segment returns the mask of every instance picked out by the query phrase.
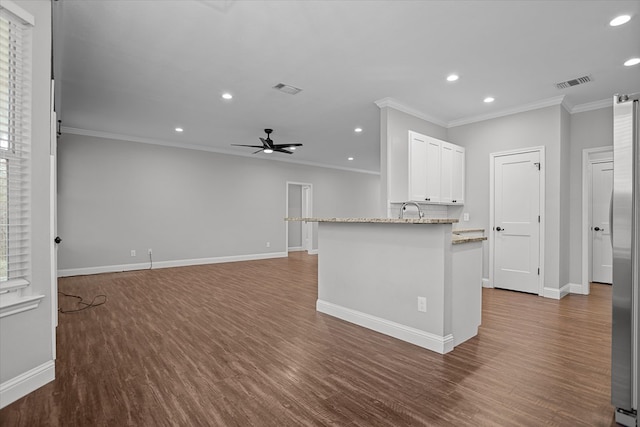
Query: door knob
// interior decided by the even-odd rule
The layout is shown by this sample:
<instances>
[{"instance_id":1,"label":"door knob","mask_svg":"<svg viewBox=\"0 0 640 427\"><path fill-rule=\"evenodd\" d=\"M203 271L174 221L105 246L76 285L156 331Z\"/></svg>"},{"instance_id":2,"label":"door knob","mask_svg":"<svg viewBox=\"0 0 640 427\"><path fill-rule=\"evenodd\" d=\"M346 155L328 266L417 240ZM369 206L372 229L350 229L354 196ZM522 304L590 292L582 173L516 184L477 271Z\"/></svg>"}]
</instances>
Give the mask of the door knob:
<instances>
[{"instance_id":1,"label":"door knob","mask_svg":"<svg viewBox=\"0 0 640 427\"><path fill-rule=\"evenodd\" d=\"M600 227L597 226L593 229L596 231L600 231L601 230Z\"/></svg>"},{"instance_id":2,"label":"door knob","mask_svg":"<svg viewBox=\"0 0 640 427\"><path fill-rule=\"evenodd\" d=\"M61 243L62 240L58 235L54 240L55 243L57 244Z\"/></svg>"},{"instance_id":3,"label":"door knob","mask_svg":"<svg viewBox=\"0 0 640 427\"><path fill-rule=\"evenodd\" d=\"M497 228L496 226L496 231L504 231L504 229L498 226Z\"/></svg>"}]
</instances>

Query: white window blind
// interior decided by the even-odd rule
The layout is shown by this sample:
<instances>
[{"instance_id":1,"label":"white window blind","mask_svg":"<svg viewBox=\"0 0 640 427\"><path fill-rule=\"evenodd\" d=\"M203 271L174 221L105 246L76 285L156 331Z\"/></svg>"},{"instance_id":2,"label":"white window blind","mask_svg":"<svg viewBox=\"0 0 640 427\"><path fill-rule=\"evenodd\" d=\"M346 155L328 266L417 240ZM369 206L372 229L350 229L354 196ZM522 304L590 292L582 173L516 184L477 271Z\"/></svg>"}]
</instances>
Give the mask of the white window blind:
<instances>
[{"instance_id":1,"label":"white window blind","mask_svg":"<svg viewBox=\"0 0 640 427\"><path fill-rule=\"evenodd\" d=\"M31 237L30 232L30 173L30 102L31 96L30 75L30 26L24 24L22 20L3 8L0 12L0 291L27 284L31 275L30 258Z\"/></svg>"}]
</instances>

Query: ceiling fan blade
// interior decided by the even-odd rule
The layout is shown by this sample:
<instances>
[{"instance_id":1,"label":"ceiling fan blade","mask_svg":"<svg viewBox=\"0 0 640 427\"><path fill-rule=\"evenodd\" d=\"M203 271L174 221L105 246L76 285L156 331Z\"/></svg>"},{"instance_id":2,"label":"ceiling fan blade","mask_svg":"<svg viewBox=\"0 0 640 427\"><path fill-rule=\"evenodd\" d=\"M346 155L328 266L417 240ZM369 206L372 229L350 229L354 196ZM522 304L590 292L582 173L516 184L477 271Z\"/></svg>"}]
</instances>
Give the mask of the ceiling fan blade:
<instances>
[{"instance_id":1,"label":"ceiling fan blade","mask_svg":"<svg viewBox=\"0 0 640 427\"><path fill-rule=\"evenodd\" d=\"M265 150L262 148L258 150L252 153L252 154L256 154L260 152L262 152Z\"/></svg>"},{"instance_id":2,"label":"ceiling fan blade","mask_svg":"<svg viewBox=\"0 0 640 427\"><path fill-rule=\"evenodd\" d=\"M283 148L273 148L274 151L279 152L290 154L292 154L294 153Z\"/></svg>"},{"instance_id":3,"label":"ceiling fan blade","mask_svg":"<svg viewBox=\"0 0 640 427\"><path fill-rule=\"evenodd\" d=\"M251 145L237 144L230 144L233 146L252 147L250 148L265 148L260 146L255 145Z\"/></svg>"},{"instance_id":4,"label":"ceiling fan blade","mask_svg":"<svg viewBox=\"0 0 640 427\"><path fill-rule=\"evenodd\" d=\"M263 148L271 148L271 145L268 140L261 137L259 137L263 144Z\"/></svg>"},{"instance_id":5,"label":"ceiling fan blade","mask_svg":"<svg viewBox=\"0 0 640 427\"><path fill-rule=\"evenodd\" d=\"M289 147L300 147L304 145L300 143L293 143L291 144L275 144L274 143L273 148L285 148L285 149Z\"/></svg>"},{"instance_id":6,"label":"ceiling fan blade","mask_svg":"<svg viewBox=\"0 0 640 427\"><path fill-rule=\"evenodd\" d=\"M263 143L266 149L267 148L274 148L274 146L273 142L269 137L266 139L260 137L260 139Z\"/></svg>"}]
</instances>

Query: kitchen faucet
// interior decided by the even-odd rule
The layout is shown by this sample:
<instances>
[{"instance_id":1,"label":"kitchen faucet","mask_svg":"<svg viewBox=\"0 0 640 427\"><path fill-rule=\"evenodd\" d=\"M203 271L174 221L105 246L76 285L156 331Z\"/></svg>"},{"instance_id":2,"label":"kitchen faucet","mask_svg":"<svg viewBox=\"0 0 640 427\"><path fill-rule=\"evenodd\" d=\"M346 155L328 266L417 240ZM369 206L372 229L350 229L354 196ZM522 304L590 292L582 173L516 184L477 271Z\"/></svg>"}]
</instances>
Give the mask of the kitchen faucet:
<instances>
[{"instance_id":1,"label":"kitchen faucet","mask_svg":"<svg viewBox=\"0 0 640 427\"><path fill-rule=\"evenodd\" d=\"M419 218L423 218L424 214L421 209L418 203L410 201L408 202L404 202L401 207L400 210L399 219L403 219L403 213L406 208L407 205L413 205L417 208L419 216Z\"/></svg>"}]
</instances>

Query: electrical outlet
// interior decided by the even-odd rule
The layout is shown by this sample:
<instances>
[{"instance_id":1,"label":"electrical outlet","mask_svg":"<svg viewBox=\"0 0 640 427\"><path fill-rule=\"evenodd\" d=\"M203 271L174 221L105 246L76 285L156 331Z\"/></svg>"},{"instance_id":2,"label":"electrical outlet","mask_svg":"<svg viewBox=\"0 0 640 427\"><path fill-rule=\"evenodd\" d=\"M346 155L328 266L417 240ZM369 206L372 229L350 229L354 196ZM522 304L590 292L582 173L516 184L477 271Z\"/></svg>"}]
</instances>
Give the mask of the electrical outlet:
<instances>
[{"instance_id":1,"label":"electrical outlet","mask_svg":"<svg viewBox=\"0 0 640 427\"><path fill-rule=\"evenodd\" d=\"M270 242L266 242L266 247L269 248L270 246Z\"/></svg>"},{"instance_id":2,"label":"electrical outlet","mask_svg":"<svg viewBox=\"0 0 640 427\"><path fill-rule=\"evenodd\" d=\"M135 257L136 255L136 250L131 250L130 253L131 257Z\"/></svg>"},{"instance_id":3,"label":"electrical outlet","mask_svg":"<svg viewBox=\"0 0 640 427\"><path fill-rule=\"evenodd\" d=\"M463 221L469 221L469 213L463 213Z\"/></svg>"},{"instance_id":4,"label":"electrical outlet","mask_svg":"<svg viewBox=\"0 0 640 427\"><path fill-rule=\"evenodd\" d=\"M426 312L426 297L418 297L418 311L421 312Z\"/></svg>"},{"instance_id":5,"label":"electrical outlet","mask_svg":"<svg viewBox=\"0 0 640 427\"><path fill-rule=\"evenodd\" d=\"M152 254L152 250L150 247L148 250L148 254L151 255Z\"/></svg>"}]
</instances>

